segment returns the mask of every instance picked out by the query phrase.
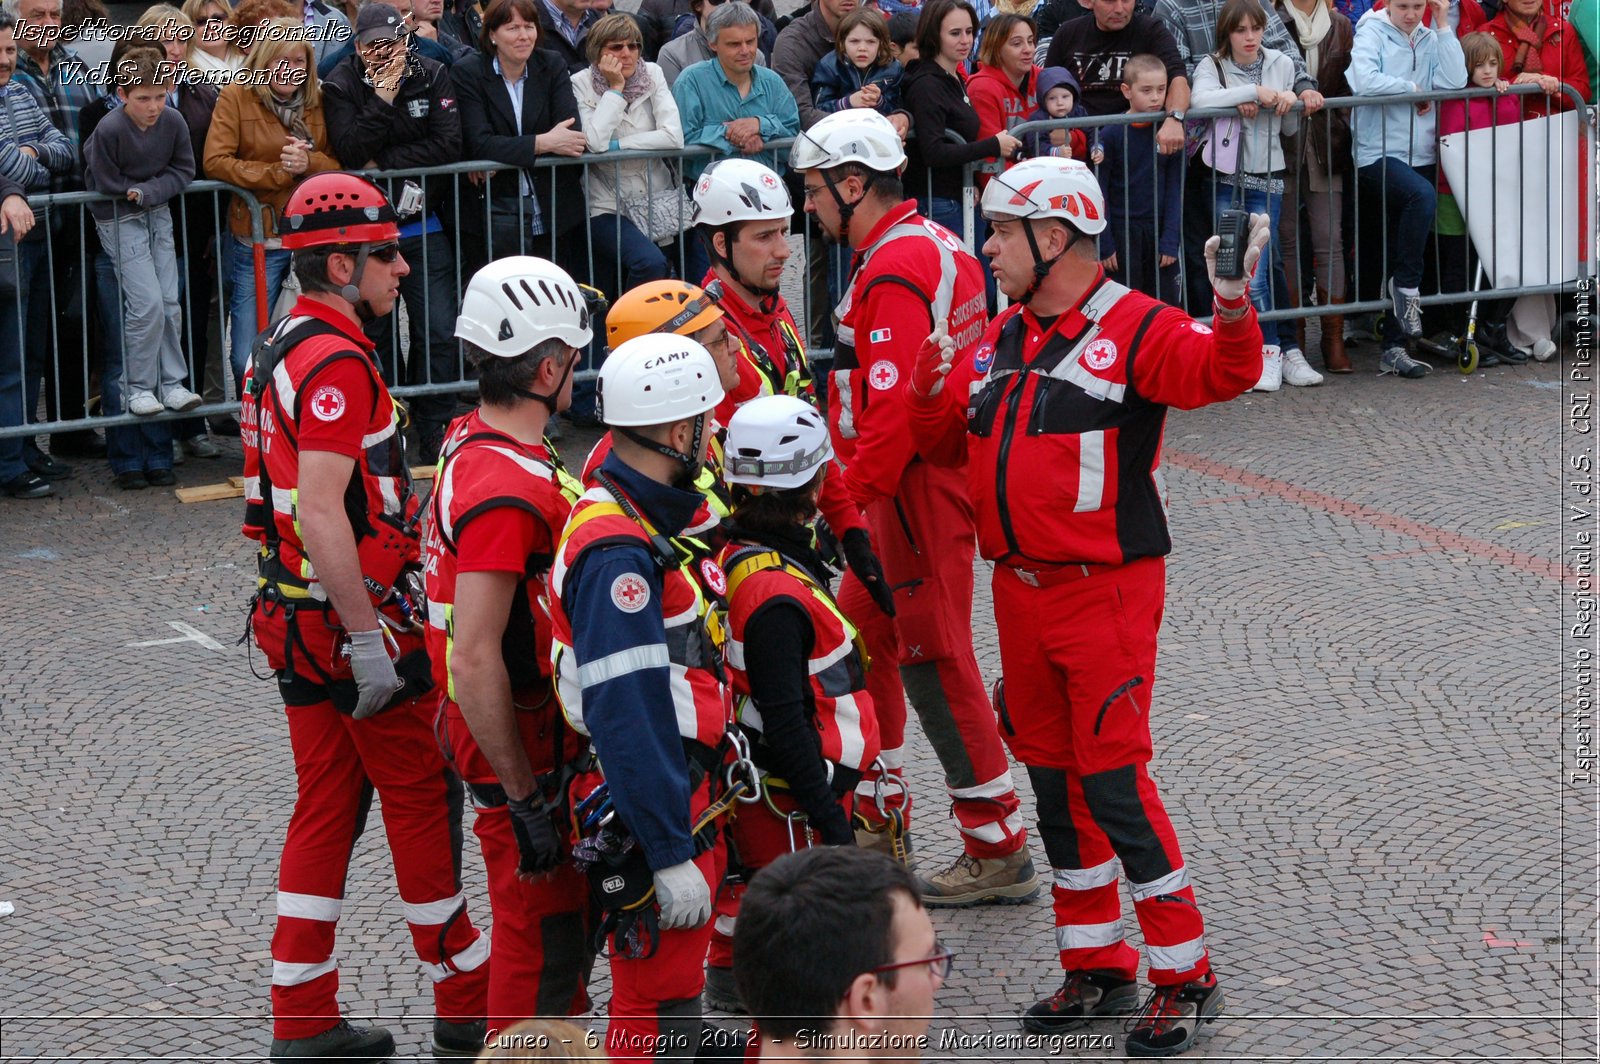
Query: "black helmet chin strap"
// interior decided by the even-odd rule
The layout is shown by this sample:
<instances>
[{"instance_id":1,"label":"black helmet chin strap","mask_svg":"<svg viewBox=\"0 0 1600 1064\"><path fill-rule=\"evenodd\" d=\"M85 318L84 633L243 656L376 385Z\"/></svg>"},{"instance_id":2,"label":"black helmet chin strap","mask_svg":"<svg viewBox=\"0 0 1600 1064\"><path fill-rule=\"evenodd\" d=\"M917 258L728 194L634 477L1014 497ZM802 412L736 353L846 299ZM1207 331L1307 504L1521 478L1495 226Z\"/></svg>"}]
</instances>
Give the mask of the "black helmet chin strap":
<instances>
[{"instance_id":1,"label":"black helmet chin strap","mask_svg":"<svg viewBox=\"0 0 1600 1064\"><path fill-rule=\"evenodd\" d=\"M355 263L350 282L342 287L339 292L340 296L352 305L357 317L365 324L375 321L379 317L371 306L369 301L362 298L360 294L360 285L368 257L370 244L362 243L355 252Z\"/></svg>"},{"instance_id":2,"label":"black helmet chin strap","mask_svg":"<svg viewBox=\"0 0 1600 1064\"><path fill-rule=\"evenodd\" d=\"M668 457L684 465L691 480L698 476L703 463L701 457L703 450L709 411L703 411L695 417L690 453L685 453L646 436L629 427L613 426L612 431L620 433L640 446Z\"/></svg>"},{"instance_id":3,"label":"black helmet chin strap","mask_svg":"<svg viewBox=\"0 0 1600 1064\"><path fill-rule=\"evenodd\" d=\"M732 225L719 228L728 242L730 253L725 256L717 251L710 231L702 231L703 242L709 258L714 266L724 269L737 284L757 296L764 313L771 313L780 290L779 286L762 286L747 280L734 264L731 255L731 248L734 238L729 231Z\"/></svg>"},{"instance_id":4,"label":"black helmet chin strap","mask_svg":"<svg viewBox=\"0 0 1600 1064\"><path fill-rule=\"evenodd\" d=\"M863 192L861 198L848 204L841 195L830 170L822 170L821 175L827 188L835 201L840 213L840 242L849 248L854 246L850 238L850 225L854 211L870 191L878 175L878 171L868 169L868 175L863 180Z\"/></svg>"},{"instance_id":5,"label":"black helmet chin strap","mask_svg":"<svg viewBox=\"0 0 1600 1064\"><path fill-rule=\"evenodd\" d=\"M579 358L568 355L568 360L551 394L543 394L520 388L514 387L509 389L515 394L523 398L541 403L548 409L550 418L556 417L558 413L557 406L560 396Z\"/></svg>"},{"instance_id":6,"label":"black helmet chin strap","mask_svg":"<svg viewBox=\"0 0 1600 1064\"><path fill-rule=\"evenodd\" d=\"M1035 236L1032 219L1021 219L1025 236L1034 260L1033 277L1028 289L1016 302L1025 305L1029 304L1053 268L1076 244L1083 234L1075 228L1069 226L1073 235L1064 249L1055 256L1046 260L1041 253Z\"/></svg>"}]
</instances>

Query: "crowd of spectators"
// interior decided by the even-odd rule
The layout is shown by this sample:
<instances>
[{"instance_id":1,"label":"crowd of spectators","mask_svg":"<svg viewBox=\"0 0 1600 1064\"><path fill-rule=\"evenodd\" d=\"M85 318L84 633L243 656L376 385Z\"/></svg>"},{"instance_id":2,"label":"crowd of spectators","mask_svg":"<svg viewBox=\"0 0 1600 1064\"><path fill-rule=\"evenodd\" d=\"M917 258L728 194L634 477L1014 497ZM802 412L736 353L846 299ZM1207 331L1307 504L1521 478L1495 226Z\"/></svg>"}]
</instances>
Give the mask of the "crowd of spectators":
<instances>
[{"instance_id":1,"label":"crowd of spectators","mask_svg":"<svg viewBox=\"0 0 1600 1064\"><path fill-rule=\"evenodd\" d=\"M780 18L769 0L645 0L633 14L611 11L612 0L239 0L194 0L148 8L136 34L108 31L100 1L11 0L0 26L0 229L17 244L10 296L0 295L0 427L100 413L145 415L225 402L247 365L262 308L278 303L290 256L278 245L275 217L304 175L337 168L403 172L466 159L504 163L506 171L426 179L403 233L407 343L390 316L370 323L386 376L399 385L457 381L462 370L452 332L461 280L482 260L518 249L549 257L610 293L675 274L699 281L709 262L687 229L689 188L710 160L601 156L703 145L717 154L784 162L771 147L840 108L876 108L907 138L906 186L926 215L962 236L964 186L972 163L996 169L1033 154L1070 155L1098 168L1111 215L1100 253L1113 278L1173 302L1207 305L1198 254L1221 209L1238 203L1273 215L1276 241L1252 293L1261 309L1336 305L1381 293L1390 302L1381 371L1409 378L1427 370L1400 347L1424 331L1419 293L1430 284L1466 285L1471 252L1426 253L1435 240L1465 243L1457 200L1441 184L1436 155L1438 109L1412 100L1365 109L1324 108L1325 99L1530 84L1509 106L1445 109L1449 131L1555 115L1593 96L1593 62L1556 0L1277 0L822 0ZM56 433L47 452L34 438L0 437L0 491L35 498L73 471L64 459L105 455L121 487L171 483L173 461L219 453L209 435L239 432L225 416L141 422L134 428ZM1504 361L1550 356L1554 305L1546 299L1487 312ZM828 347L841 262L808 234L812 343ZM1266 339L1288 384L1316 384L1302 321L1269 326ZM425 459L435 452L455 399L438 394L413 403ZM1322 331L1322 369L1349 373L1342 318L1326 317ZM1355 240L1354 191L1382 190L1377 235ZM1149 113L1078 129L1013 133L1020 122ZM114 198L48 209L38 195L88 189ZM249 195L181 194L193 177L223 181ZM1468 34L1480 59L1498 47L1496 71L1480 74L1461 51ZM1229 119L1185 121L1190 107L1232 108ZM591 160L584 166L533 166L547 155ZM592 417L592 400L578 398L574 418Z\"/></svg>"}]
</instances>

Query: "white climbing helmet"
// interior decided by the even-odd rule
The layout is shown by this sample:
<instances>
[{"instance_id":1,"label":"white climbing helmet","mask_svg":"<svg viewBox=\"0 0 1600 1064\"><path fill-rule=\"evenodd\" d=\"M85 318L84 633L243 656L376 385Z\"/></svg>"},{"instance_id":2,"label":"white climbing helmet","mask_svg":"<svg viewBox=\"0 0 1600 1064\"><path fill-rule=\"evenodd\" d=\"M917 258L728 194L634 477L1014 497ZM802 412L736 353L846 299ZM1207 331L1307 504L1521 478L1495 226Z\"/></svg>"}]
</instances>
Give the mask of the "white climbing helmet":
<instances>
[{"instance_id":1,"label":"white climbing helmet","mask_svg":"<svg viewBox=\"0 0 1600 1064\"><path fill-rule=\"evenodd\" d=\"M832 168L849 163L858 163L874 171L894 173L906 164L906 156L900 136L886 117L871 109L854 108L827 115L810 128L797 134L791 148L790 167L797 171Z\"/></svg>"},{"instance_id":2,"label":"white climbing helmet","mask_svg":"<svg viewBox=\"0 0 1600 1064\"><path fill-rule=\"evenodd\" d=\"M607 426L634 427L663 425L704 414L721 402L725 395L715 361L705 347L691 338L677 334L651 333L632 338L613 348L600 369L597 392L600 417Z\"/></svg>"},{"instance_id":3,"label":"white climbing helmet","mask_svg":"<svg viewBox=\"0 0 1600 1064\"><path fill-rule=\"evenodd\" d=\"M1058 218L1088 237L1101 233L1107 226L1106 204L1101 187L1089 167L1080 161L1049 157L1038 157L1025 160L991 178L983 193L981 207L983 217L993 220Z\"/></svg>"},{"instance_id":4,"label":"white climbing helmet","mask_svg":"<svg viewBox=\"0 0 1600 1064\"><path fill-rule=\"evenodd\" d=\"M773 395L755 399L740 407L730 420L724 445L724 477L729 484L753 485L771 489L785 489L801 487L810 482L817 469L832 458L833 451L827 426L819 412L804 400L789 395Z\"/></svg>"},{"instance_id":5,"label":"white climbing helmet","mask_svg":"<svg viewBox=\"0 0 1600 1064\"><path fill-rule=\"evenodd\" d=\"M774 171L755 160L731 158L715 162L704 172L694 187L692 223L716 226L742 221L787 219L793 215L792 203L785 184Z\"/></svg>"},{"instance_id":6,"label":"white climbing helmet","mask_svg":"<svg viewBox=\"0 0 1600 1064\"><path fill-rule=\"evenodd\" d=\"M548 260L530 256L510 256L490 262L474 274L465 291L454 335L499 358L517 358L547 339L555 338L574 348L585 348L592 340L590 301L581 286L564 270Z\"/></svg>"}]
</instances>

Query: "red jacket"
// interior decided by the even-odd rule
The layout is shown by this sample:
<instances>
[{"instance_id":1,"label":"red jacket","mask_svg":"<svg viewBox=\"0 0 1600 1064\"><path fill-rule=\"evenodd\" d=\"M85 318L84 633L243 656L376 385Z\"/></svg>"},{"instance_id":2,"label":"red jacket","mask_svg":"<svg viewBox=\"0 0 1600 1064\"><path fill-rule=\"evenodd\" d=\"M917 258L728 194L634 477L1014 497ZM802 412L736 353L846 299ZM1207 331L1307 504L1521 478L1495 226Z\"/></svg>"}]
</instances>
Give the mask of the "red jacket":
<instances>
[{"instance_id":1,"label":"red jacket","mask_svg":"<svg viewBox=\"0 0 1600 1064\"><path fill-rule=\"evenodd\" d=\"M1579 37L1570 24L1554 15L1545 15L1546 26L1539 49L1535 50L1517 38L1503 10L1482 28L1501 44L1504 57L1501 77L1509 81L1529 70L1558 78L1587 102L1591 102L1591 81ZM1571 110L1575 104L1565 92L1553 97L1538 94L1522 97L1527 117L1536 117Z\"/></svg>"},{"instance_id":2,"label":"red jacket","mask_svg":"<svg viewBox=\"0 0 1600 1064\"><path fill-rule=\"evenodd\" d=\"M918 457L918 444L911 434L906 396L916 355L936 320L942 320L963 357L976 348L986 323L986 293L981 267L953 233L917 214L914 200L893 207L862 240L853 256L851 287L842 304L829 413L835 451L846 466L843 480L851 496L861 505L896 494L904 469Z\"/></svg>"},{"instance_id":3,"label":"red jacket","mask_svg":"<svg viewBox=\"0 0 1600 1064\"><path fill-rule=\"evenodd\" d=\"M1159 454L1167 407L1190 409L1236 397L1254 385L1261 372L1261 332L1253 311L1212 331L1179 310L1107 280L1101 274L1078 303L1045 329L1026 307L1014 306L993 321L974 357L959 360L940 395L928 400L909 393L913 429L929 451L945 459L958 456L964 428L970 493L976 513L979 548L984 557L1025 569L1035 565L1118 564L1171 551Z\"/></svg>"},{"instance_id":4,"label":"red jacket","mask_svg":"<svg viewBox=\"0 0 1600 1064\"><path fill-rule=\"evenodd\" d=\"M1020 88L999 68L981 64L977 71L966 81L967 96L979 119L979 139L987 138L1025 121L1034 107L1033 88L1038 68L1030 70ZM985 183L988 175L981 175L980 184Z\"/></svg>"}]
</instances>

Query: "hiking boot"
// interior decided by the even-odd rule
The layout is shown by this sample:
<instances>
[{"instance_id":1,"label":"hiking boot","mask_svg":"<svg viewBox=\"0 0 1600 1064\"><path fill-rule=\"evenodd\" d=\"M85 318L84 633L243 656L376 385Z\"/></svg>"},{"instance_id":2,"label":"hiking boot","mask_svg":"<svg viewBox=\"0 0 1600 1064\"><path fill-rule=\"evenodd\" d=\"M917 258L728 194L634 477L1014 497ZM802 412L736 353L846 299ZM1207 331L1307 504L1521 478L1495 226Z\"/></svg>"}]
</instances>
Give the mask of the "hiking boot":
<instances>
[{"instance_id":1,"label":"hiking boot","mask_svg":"<svg viewBox=\"0 0 1600 1064\"><path fill-rule=\"evenodd\" d=\"M1283 353L1282 372L1282 380L1293 387L1309 387L1319 385L1324 382L1324 377L1310 366L1300 348L1292 348Z\"/></svg>"},{"instance_id":2,"label":"hiking boot","mask_svg":"<svg viewBox=\"0 0 1600 1064\"><path fill-rule=\"evenodd\" d=\"M1391 300L1391 311L1398 326L1406 337L1413 339L1421 338L1424 334L1421 315L1420 291L1407 292L1399 289L1392 276L1388 284L1388 290Z\"/></svg>"},{"instance_id":3,"label":"hiking boot","mask_svg":"<svg viewBox=\"0 0 1600 1064\"><path fill-rule=\"evenodd\" d=\"M857 827L854 833L857 847L882 853L887 856L894 857L891 835L887 830L875 832ZM902 836L907 868L912 866L913 841L911 834L907 832Z\"/></svg>"},{"instance_id":4,"label":"hiking boot","mask_svg":"<svg viewBox=\"0 0 1600 1064\"><path fill-rule=\"evenodd\" d=\"M732 967L728 967L708 965L705 970L705 982L703 996L706 1006L719 1011L744 1014L746 1010L738 993Z\"/></svg>"},{"instance_id":5,"label":"hiking boot","mask_svg":"<svg viewBox=\"0 0 1600 1064\"><path fill-rule=\"evenodd\" d=\"M1386 349L1380 357L1379 375L1393 374L1406 379L1417 379L1426 375L1430 369L1428 365L1413 358L1403 346L1394 346Z\"/></svg>"},{"instance_id":6,"label":"hiking boot","mask_svg":"<svg viewBox=\"0 0 1600 1064\"><path fill-rule=\"evenodd\" d=\"M1284 357L1281 349L1276 345L1269 344L1262 347L1262 374L1250 391L1270 393L1278 391L1283 380Z\"/></svg>"},{"instance_id":7,"label":"hiking boot","mask_svg":"<svg viewBox=\"0 0 1600 1064\"><path fill-rule=\"evenodd\" d=\"M1223 993L1214 974L1209 974L1204 982L1155 987L1143 1007L1127 1024L1126 1052L1129 1056L1142 1057L1169 1056L1185 1051L1195 1042L1202 1025L1214 1022L1224 1004Z\"/></svg>"},{"instance_id":8,"label":"hiking boot","mask_svg":"<svg viewBox=\"0 0 1600 1064\"><path fill-rule=\"evenodd\" d=\"M456 1058L475 1058L484 1050L487 1033L487 1021L483 1019L465 1022L454 1022L436 1018L433 1031L433 1053L436 1060Z\"/></svg>"},{"instance_id":9,"label":"hiking boot","mask_svg":"<svg viewBox=\"0 0 1600 1064\"><path fill-rule=\"evenodd\" d=\"M1032 899L1040 893L1040 882L1028 851L1026 846L1012 855L989 859L963 854L949 867L926 878L919 877L918 882L923 904L927 907L964 907L987 903L1018 904Z\"/></svg>"},{"instance_id":10,"label":"hiking boot","mask_svg":"<svg viewBox=\"0 0 1600 1064\"><path fill-rule=\"evenodd\" d=\"M312 1059L329 1058L343 1060L366 1061L372 1064L388 1060L396 1050L394 1040L387 1030L377 1027L358 1027L342 1019L336 1026L315 1036L293 1039L274 1039L269 1052L270 1060Z\"/></svg>"},{"instance_id":11,"label":"hiking boot","mask_svg":"<svg viewBox=\"0 0 1600 1064\"><path fill-rule=\"evenodd\" d=\"M1128 1014L1136 1007L1138 994L1136 981L1115 973L1077 970L1066 972L1062 988L1027 1009L1022 1020L1024 1029L1034 1033L1050 1035L1067 1033L1085 1025L1093 1018Z\"/></svg>"}]
</instances>

